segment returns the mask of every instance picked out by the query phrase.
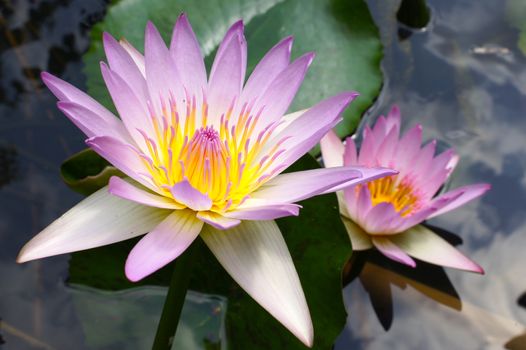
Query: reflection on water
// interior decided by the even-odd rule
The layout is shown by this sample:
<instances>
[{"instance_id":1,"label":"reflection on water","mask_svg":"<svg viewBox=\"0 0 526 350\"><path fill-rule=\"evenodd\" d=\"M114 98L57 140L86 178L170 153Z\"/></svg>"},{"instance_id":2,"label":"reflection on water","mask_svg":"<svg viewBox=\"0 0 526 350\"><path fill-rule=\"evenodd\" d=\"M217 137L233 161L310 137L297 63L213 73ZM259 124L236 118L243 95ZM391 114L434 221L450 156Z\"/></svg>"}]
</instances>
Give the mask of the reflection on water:
<instances>
[{"instance_id":1,"label":"reflection on water","mask_svg":"<svg viewBox=\"0 0 526 350\"><path fill-rule=\"evenodd\" d=\"M0 144L0 188L8 184L13 181L15 177L20 176L17 170L17 165L16 161L17 155L17 151L15 147L11 145L1 146Z\"/></svg>"},{"instance_id":2,"label":"reflection on water","mask_svg":"<svg viewBox=\"0 0 526 350\"><path fill-rule=\"evenodd\" d=\"M439 303L459 311L462 309L462 302L458 293L442 267L419 261L416 269L403 265L388 259L380 253L374 250L356 252L344 272L344 286L352 283L357 277L362 287L368 295L370 303L379 322L387 332L393 323L393 305L397 302L393 299L391 288L395 286L401 289L411 287L416 290ZM454 234L430 226L437 234L455 246L462 241Z\"/></svg>"},{"instance_id":3,"label":"reflection on water","mask_svg":"<svg viewBox=\"0 0 526 350\"><path fill-rule=\"evenodd\" d=\"M56 110L56 100L43 86L39 77L40 70L49 70L80 86L84 86L84 77L80 74L82 66L80 56L88 47L87 33L94 18L103 14L106 5L104 1L8 1L0 2L0 230L0 335L7 349L69 349L74 343L76 349L83 349L84 335L70 295L63 283L66 277L68 256L63 256L25 265L16 265L15 259L19 249L25 242L78 201L80 196L70 191L61 181L58 170L63 159L84 147L82 134Z\"/></svg>"},{"instance_id":4,"label":"reflection on water","mask_svg":"<svg viewBox=\"0 0 526 350\"><path fill-rule=\"evenodd\" d=\"M74 286L70 290L75 308L86 338L86 346L91 349L149 349L153 343L159 318L166 298L167 288L163 287L148 286L119 291L105 291L83 286ZM172 349L219 350L227 348L224 325L226 312L226 299L222 297L205 295L200 293L189 291L182 310L181 319L173 344Z\"/></svg>"},{"instance_id":5,"label":"reflection on water","mask_svg":"<svg viewBox=\"0 0 526 350\"><path fill-rule=\"evenodd\" d=\"M381 97L363 123L371 123L377 115L387 111L394 102L400 105L406 129L418 122L423 124L425 139L442 139L456 149L462 158L449 184L452 188L475 182L490 182L493 189L479 200L430 221L432 225L454 233L463 240L459 248L484 267L486 275L480 276L450 269L423 271L420 261L417 268L426 280L420 280L378 260L375 254L368 256L360 273L344 290L349 315L347 328L339 338L336 348L407 349L433 349L456 348L477 349L498 348L526 349L526 310L520 306L526 287L524 277L526 237L526 218L523 213L526 200L526 145L523 138L526 131L526 59L517 46L518 31L510 24L503 1L429 1L432 17L428 31L414 32L400 40L395 16L397 4L376 0L369 0L376 21L380 26L385 49L383 66L387 79ZM433 285L441 279L447 290Z\"/></svg>"},{"instance_id":6,"label":"reflection on water","mask_svg":"<svg viewBox=\"0 0 526 350\"><path fill-rule=\"evenodd\" d=\"M526 57L517 49L518 29L509 23L510 14L502 0L472 1L465 0L429 1L432 16L428 30L414 32L399 28L396 19L397 2L369 0L385 46L384 71L387 79L381 96L363 122L368 123L395 103L402 109L404 129L417 122L424 124L425 139L440 139L456 148L462 159L449 185L454 188L468 183L489 182L494 188L479 200L431 221L433 227L442 229L441 235L455 244L484 267L486 275L480 276L420 263L415 270L390 262L375 252L357 253L349 267L344 294L349 314L347 327L336 344L336 349L389 348L395 349L494 348L525 349L526 300L524 275L526 238L526 145L524 141L526 130ZM82 134L57 111L55 98L41 85L39 71L47 70L83 88L80 55L88 46L87 30L104 14L106 1L2 1L0 22L0 342L10 349L72 348L81 349L88 347L83 313L79 311L76 296L63 283L67 276L67 256L54 257L23 265L13 263L19 248L35 234L79 200L80 196L67 189L60 179L58 171L61 161L84 147Z\"/></svg>"}]
</instances>

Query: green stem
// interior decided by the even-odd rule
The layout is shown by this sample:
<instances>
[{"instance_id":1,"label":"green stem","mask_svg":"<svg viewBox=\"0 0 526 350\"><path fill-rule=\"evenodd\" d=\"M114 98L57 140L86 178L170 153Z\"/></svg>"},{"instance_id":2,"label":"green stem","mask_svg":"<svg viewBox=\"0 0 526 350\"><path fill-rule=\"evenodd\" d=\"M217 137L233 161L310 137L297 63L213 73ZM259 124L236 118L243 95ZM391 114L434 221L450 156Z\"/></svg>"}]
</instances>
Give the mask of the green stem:
<instances>
[{"instance_id":1,"label":"green stem","mask_svg":"<svg viewBox=\"0 0 526 350\"><path fill-rule=\"evenodd\" d=\"M184 253L175 260L173 273L161 316L152 348L152 350L171 350L185 298L189 282L193 251L195 250L195 244L192 244Z\"/></svg>"}]
</instances>

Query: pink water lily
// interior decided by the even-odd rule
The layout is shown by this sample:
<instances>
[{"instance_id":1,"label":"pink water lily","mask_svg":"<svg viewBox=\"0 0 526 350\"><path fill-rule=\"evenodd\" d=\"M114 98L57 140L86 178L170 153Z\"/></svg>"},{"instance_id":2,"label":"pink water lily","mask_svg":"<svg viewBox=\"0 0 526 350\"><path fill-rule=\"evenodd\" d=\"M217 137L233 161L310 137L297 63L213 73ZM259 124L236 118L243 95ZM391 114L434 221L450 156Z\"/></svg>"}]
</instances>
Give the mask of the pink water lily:
<instances>
[{"instance_id":1,"label":"pink water lily","mask_svg":"<svg viewBox=\"0 0 526 350\"><path fill-rule=\"evenodd\" d=\"M375 247L387 257L415 268L416 264L412 257L435 264L481 273L483 269L429 229L419 224L425 220L452 210L481 195L491 187L486 184L477 184L461 187L435 197L437 192L454 169L458 161L458 155L451 148L435 157L435 139L422 147L422 126L417 125L400 137L400 129L401 119L399 109L394 105L387 117L380 116L372 129L368 125L363 132L363 139L359 152L353 139L348 137L344 145L334 132L330 132L320 141L325 167L352 166L377 167L382 166L398 170L398 174L375 180L366 184L350 187L338 192L340 211L354 250L364 250Z\"/></svg>"},{"instance_id":2,"label":"pink water lily","mask_svg":"<svg viewBox=\"0 0 526 350\"><path fill-rule=\"evenodd\" d=\"M267 53L244 84L247 55L242 21L237 22L229 29L219 47L208 78L199 44L184 13L177 19L169 49L152 23L146 26L144 56L125 41L119 42L105 32L103 40L108 63L101 62L102 75L121 119L119 119L86 94L69 84L47 73L42 74L43 81L59 100L58 106L88 137L87 144L130 178L112 177L108 186L85 199L45 229L24 246L18 258L19 262L96 247L131 238L148 232L130 252L125 265L126 276L133 281L140 280L177 258L199 235L231 276L261 305L304 343L311 346L313 339L312 323L298 276L282 235L273 219L298 214L300 207L296 202L318 194L334 191L341 187L392 174L392 170L349 167L311 170L285 174L280 173L315 145L321 137L341 120L340 113L358 94L345 92L325 100L305 111L284 116L315 55L309 52L290 63L292 38L285 38Z\"/></svg>"}]
</instances>

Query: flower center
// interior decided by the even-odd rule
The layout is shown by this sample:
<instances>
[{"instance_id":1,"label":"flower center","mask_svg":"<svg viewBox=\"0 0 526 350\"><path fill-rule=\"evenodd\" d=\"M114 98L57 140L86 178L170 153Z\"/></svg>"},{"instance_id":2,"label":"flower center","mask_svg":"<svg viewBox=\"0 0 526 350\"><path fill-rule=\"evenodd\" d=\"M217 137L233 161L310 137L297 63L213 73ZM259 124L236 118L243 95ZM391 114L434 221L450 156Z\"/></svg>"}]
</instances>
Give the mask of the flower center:
<instances>
[{"instance_id":1,"label":"flower center","mask_svg":"<svg viewBox=\"0 0 526 350\"><path fill-rule=\"evenodd\" d=\"M192 185L203 193L207 193L212 198L216 198L222 194L229 179L229 175L228 170L231 162L229 152L219 138L219 133L211 126L206 126L196 130L191 140L183 148L181 162L184 176L189 180Z\"/></svg>"},{"instance_id":2,"label":"flower center","mask_svg":"<svg viewBox=\"0 0 526 350\"><path fill-rule=\"evenodd\" d=\"M419 202L419 197L411 185L408 181L402 181L397 184L397 175L386 177L372 181L367 184L371 197L371 201L373 206L383 202L387 202L392 204L397 212L403 217L410 215L420 207Z\"/></svg>"},{"instance_id":3,"label":"flower center","mask_svg":"<svg viewBox=\"0 0 526 350\"><path fill-rule=\"evenodd\" d=\"M285 150L281 147L284 140L273 142L272 147L265 147L279 123L275 122L257 127L261 110L253 114L247 103L234 115L233 110L234 102L224 113L215 111L215 115L221 118L208 119L208 105L205 98L201 106L196 104L196 99L187 96L183 105L177 105L174 98L170 98L168 103L162 103L162 113L158 113L150 106L151 131L139 130L143 137L145 146L139 154L149 170L149 174L144 174L159 190L162 195L173 198L169 189L178 182L187 179L193 187L210 197L213 203L212 211L223 212L234 208L244 201L248 195L268 180L273 174L284 169L278 164L273 164L274 160Z\"/></svg>"}]
</instances>

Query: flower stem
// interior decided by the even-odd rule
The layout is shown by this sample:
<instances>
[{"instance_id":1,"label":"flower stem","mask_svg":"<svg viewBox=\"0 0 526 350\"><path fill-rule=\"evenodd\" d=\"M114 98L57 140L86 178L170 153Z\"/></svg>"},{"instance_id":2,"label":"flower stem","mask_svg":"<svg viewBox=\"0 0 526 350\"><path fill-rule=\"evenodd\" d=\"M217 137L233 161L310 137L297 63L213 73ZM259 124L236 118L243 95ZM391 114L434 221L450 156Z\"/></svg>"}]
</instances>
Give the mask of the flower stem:
<instances>
[{"instance_id":1,"label":"flower stem","mask_svg":"<svg viewBox=\"0 0 526 350\"><path fill-rule=\"evenodd\" d=\"M192 256L196 245L195 242L191 246L187 248L185 252L174 261L174 269L159 323L153 345L151 350L167 350L171 349L175 336L186 294L190 277L190 269L192 262Z\"/></svg>"}]
</instances>

